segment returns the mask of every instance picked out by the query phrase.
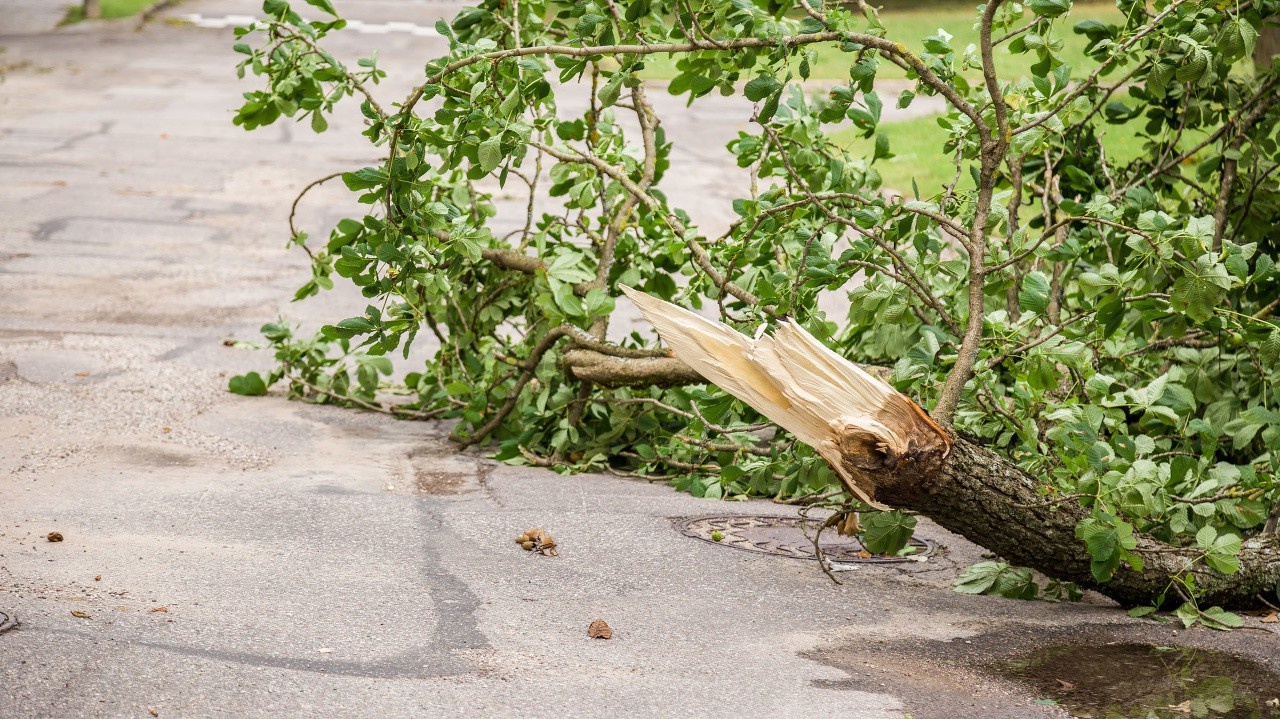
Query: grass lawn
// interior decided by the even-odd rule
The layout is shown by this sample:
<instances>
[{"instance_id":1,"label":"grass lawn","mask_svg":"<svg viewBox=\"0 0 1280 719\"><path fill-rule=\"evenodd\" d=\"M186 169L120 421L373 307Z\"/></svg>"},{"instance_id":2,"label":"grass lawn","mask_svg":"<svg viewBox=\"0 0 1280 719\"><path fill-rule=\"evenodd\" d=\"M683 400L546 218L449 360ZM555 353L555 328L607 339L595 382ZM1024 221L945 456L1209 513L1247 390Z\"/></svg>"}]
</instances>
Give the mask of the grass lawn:
<instances>
[{"instance_id":1,"label":"grass lawn","mask_svg":"<svg viewBox=\"0 0 1280 719\"><path fill-rule=\"evenodd\" d=\"M116 18L132 16L152 5L156 0L100 0L102 18ZM82 5L78 3L73 5L69 5L64 23L78 22L84 19Z\"/></svg>"},{"instance_id":2,"label":"grass lawn","mask_svg":"<svg viewBox=\"0 0 1280 719\"><path fill-rule=\"evenodd\" d=\"M955 170L954 159L943 150L948 132L938 125L936 115L904 121L882 124L879 129L888 135L893 158L879 161L876 165L884 180L884 186L910 195L914 178L922 198L932 197L953 180ZM1142 134L1144 121L1140 119L1120 126L1104 125L1103 145L1110 163L1114 165L1124 164L1138 156L1146 139ZM869 156L873 149L872 140L864 139L852 127L835 132L832 140L856 154ZM1204 139L1204 133L1185 136L1179 144L1188 149ZM960 187L972 189L975 185L967 174L961 181Z\"/></svg>"},{"instance_id":3,"label":"grass lawn","mask_svg":"<svg viewBox=\"0 0 1280 719\"><path fill-rule=\"evenodd\" d=\"M923 38L935 34L940 27L953 36L951 46L961 55L968 43L978 44L978 31L974 28L978 17L975 3L934 2L928 7L888 8L880 12L881 21L888 31L888 38L902 43L915 52L923 52ZM1071 11L1057 26L1058 38L1065 44L1059 56L1074 68L1092 67L1092 63L1082 52L1088 40L1070 30L1075 23L1088 19L1095 19L1107 22L1119 22L1123 15L1112 4L1101 2L1077 2ZM818 59L812 73L814 79L847 79L850 56L833 47L823 46L817 49ZM1029 74L1029 67L1036 61L1034 55L1011 55L1003 44L996 51L997 68L1005 79L1014 79L1019 75ZM674 60L660 55L646 62L645 76L654 79L671 79L676 73ZM879 73L880 78L904 78L904 71L888 62L882 62ZM980 71L971 71L972 78L980 78Z\"/></svg>"}]
</instances>

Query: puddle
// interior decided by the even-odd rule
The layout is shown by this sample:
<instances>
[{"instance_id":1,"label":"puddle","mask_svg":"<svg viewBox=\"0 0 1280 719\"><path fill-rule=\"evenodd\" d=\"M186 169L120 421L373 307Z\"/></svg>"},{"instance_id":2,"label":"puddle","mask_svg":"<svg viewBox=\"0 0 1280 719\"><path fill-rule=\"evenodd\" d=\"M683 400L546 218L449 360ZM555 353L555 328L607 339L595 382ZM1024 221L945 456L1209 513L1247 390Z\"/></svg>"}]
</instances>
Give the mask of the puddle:
<instances>
[{"instance_id":1,"label":"puddle","mask_svg":"<svg viewBox=\"0 0 1280 719\"><path fill-rule=\"evenodd\" d=\"M1280 719L1280 677L1254 661L1207 649L1117 643L1097 645L1068 645L1043 648L1022 659L1000 663L996 668L1002 676L1032 686L1043 704L1051 700L1080 719Z\"/></svg>"}]
</instances>

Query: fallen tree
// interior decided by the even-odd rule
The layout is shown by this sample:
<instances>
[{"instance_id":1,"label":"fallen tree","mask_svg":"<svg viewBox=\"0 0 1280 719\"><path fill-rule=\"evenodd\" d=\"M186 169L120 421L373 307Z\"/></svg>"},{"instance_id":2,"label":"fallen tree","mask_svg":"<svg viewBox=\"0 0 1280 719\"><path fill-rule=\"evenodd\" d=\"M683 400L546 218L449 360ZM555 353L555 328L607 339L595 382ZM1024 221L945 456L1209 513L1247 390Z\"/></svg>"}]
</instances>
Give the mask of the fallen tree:
<instances>
[{"instance_id":1,"label":"fallen tree","mask_svg":"<svg viewBox=\"0 0 1280 719\"><path fill-rule=\"evenodd\" d=\"M384 104L374 92L384 73L372 57L348 67L325 49L325 37L344 26L327 0L307 0L332 19L307 21L283 0L266 1L267 20L238 30L241 69L266 81L247 95L235 122L250 129L292 116L323 132L336 102L354 96L380 162L322 178L304 188L290 215L291 238L313 261L300 300L347 279L373 302L366 310L302 339L284 322L263 328L281 363L271 374L235 377L232 390L257 395L281 380L294 395L424 418L452 417L460 445L491 443L502 460L664 479L699 496L764 495L805 502L843 486L862 505L919 511L1020 565L1101 590L1127 604L1181 604L1183 621L1231 622L1211 605L1247 606L1275 592L1280 453L1280 333L1275 225L1280 221L1280 73L1251 57L1280 0L1257 0L1229 7L1199 0L1125 1L1066 30L1070 0L989 1L964 42L944 30L921 40L895 36L893 18L864 5L589 0L575 5L487 1L436 27L450 47L400 103ZM744 397L740 372L717 377L637 334L621 338L609 332L623 285L688 306L714 306L735 346L748 341L737 329L772 328L752 346L796 342L868 369L867 395L893 406L894 423L841 410L848 431L825 444L815 433L836 416L799 421ZM740 94L750 127L727 145L745 175L734 222L711 234L662 189L673 143L649 95L655 73L675 95ZM942 99L933 160L955 171L942 178L898 164L880 90L890 76L901 108L927 95ZM294 223L307 191L337 177L366 205L317 243ZM379 400L396 351L407 351L423 331L441 348L404 382L414 401L392 407ZM849 303L845 317L827 317L817 301L832 292ZM581 109L559 104L573 82L587 88ZM963 586L1020 596L994 579ZM803 82L823 74L824 92L806 96ZM498 202L495 186L520 200Z\"/></svg>"},{"instance_id":2,"label":"fallen tree","mask_svg":"<svg viewBox=\"0 0 1280 719\"><path fill-rule=\"evenodd\" d=\"M1196 562L1201 548L1173 546L1147 537L1134 537L1122 567L1119 560L1101 577L1094 559L1077 551L1072 540L1090 515L1070 498L1045 501L1042 484L1003 457L938 426L906 396L832 352L794 323L784 323L774 335L762 335L753 341L729 327L624 287L665 341L690 368L790 431L829 461L851 493L867 502L917 511L1017 564L1036 568L1054 578L1093 588L1127 606L1142 605L1171 592L1170 577L1191 576L1201 601L1212 604L1261 605L1280 582L1280 535L1272 532L1250 540L1236 557L1240 569L1228 574Z\"/></svg>"}]
</instances>

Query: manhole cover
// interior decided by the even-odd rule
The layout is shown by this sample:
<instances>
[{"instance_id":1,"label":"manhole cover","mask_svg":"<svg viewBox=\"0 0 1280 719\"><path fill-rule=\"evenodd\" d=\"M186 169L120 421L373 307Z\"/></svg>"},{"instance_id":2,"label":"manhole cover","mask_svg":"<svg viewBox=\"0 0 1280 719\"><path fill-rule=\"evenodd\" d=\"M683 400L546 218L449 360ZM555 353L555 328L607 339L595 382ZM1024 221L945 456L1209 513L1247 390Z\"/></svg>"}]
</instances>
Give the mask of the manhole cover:
<instances>
[{"instance_id":1,"label":"manhole cover","mask_svg":"<svg viewBox=\"0 0 1280 719\"><path fill-rule=\"evenodd\" d=\"M780 516L712 515L678 519L677 527L684 535L723 546L751 552L801 559L816 559L812 542L805 534L806 528L811 538L824 519L803 519L797 516ZM821 546L826 559L836 562L889 563L918 561L932 554L936 548L930 541L912 537L910 543L917 549L916 553L907 557L864 556L864 548L857 538L841 536L833 528L823 532ZM719 541L714 540L712 532L719 532L722 536Z\"/></svg>"}]
</instances>

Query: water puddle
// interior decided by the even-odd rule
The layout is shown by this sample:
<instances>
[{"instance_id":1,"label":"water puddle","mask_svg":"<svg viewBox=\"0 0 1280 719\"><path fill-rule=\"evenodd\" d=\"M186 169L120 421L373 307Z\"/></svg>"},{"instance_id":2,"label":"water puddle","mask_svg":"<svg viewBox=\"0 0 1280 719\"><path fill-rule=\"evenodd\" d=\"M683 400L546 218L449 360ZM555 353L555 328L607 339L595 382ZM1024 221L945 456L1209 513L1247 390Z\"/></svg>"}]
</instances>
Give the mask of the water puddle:
<instances>
[{"instance_id":1,"label":"water puddle","mask_svg":"<svg viewBox=\"0 0 1280 719\"><path fill-rule=\"evenodd\" d=\"M1182 647L1162 647L1143 644L1057 645L1041 649L1022 659L1001 663L996 667L1001 675L1033 687L1042 704L1055 703L1081 719L1280 719L1280 677L1254 661L1211 650Z\"/></svg>"}]
</instances>

